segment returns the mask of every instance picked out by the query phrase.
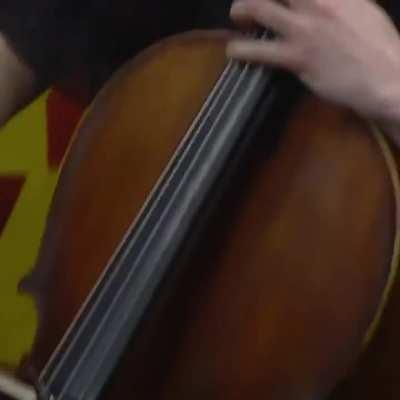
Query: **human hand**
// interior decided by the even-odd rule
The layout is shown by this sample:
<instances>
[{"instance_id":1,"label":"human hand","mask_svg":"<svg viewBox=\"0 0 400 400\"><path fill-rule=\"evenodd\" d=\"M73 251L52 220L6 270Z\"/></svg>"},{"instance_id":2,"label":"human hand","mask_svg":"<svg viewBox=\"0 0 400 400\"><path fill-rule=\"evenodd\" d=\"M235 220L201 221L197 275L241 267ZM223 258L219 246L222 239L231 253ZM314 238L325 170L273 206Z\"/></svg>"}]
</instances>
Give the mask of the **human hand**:
<instances>
[{"instance_id":1,"label":"human hand","mask_svg":"<svg viewBox=\"0 0 400 400\"><path fill-rule=\"evenodd\" d=\"M386 122L400 123L400 37L391 20L379 6L369 0L285 0L284 3L276 0L238 0L232 5L231 17L240 24L255 24L272 29L277 35L277 39L270 41L250 39L245 36L233 39L228 43L227 52L228 56L252 62L258 62L285 69L293 73L314 92L323 98L352 108L360 114Z\"/></svg>"}]
</instances>

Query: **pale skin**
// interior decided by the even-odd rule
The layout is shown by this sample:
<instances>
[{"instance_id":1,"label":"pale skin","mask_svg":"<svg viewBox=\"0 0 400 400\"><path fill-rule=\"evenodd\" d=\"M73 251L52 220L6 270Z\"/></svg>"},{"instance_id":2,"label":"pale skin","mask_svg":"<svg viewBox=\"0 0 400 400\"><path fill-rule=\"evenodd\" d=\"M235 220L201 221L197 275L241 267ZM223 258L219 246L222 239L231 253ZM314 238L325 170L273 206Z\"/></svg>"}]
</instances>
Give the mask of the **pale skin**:
<instances>
[{"instance_id":1,"label":"pale skin","mask_svg":"<svg viewBox=\"0 0 400 400\"><path fill-rule=\"evenodd\" d=\"M369 0L287 0L280 2L276 0L238 0L232 5L231 16L240 26L256 25L272 29L279 38L273 41L254 40L244 37L236 37L228 44L227 53L230 57L263 64L288 70L294 74L317 95L331 101L351 108L361 115L379 123L399 146L400 144L400 37L391 20L379 6Z\"/></svg>"}]
</instances>

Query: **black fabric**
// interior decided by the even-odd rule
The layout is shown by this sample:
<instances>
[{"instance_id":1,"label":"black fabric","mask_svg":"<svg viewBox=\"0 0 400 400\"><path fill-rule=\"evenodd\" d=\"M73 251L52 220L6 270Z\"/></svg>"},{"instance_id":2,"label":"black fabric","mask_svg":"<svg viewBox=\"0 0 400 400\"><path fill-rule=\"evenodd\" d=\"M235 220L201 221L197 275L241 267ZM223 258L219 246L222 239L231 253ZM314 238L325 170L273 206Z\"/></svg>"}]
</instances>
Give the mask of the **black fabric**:
<instances>
[{"instance_id":1,"label":"black fabric","mask_svg":"<svg viewBox=\"0 0 400 400\"><path fill-rule=\"evenodd\" d=\"M121 63L147 45L167 35L194 28L210 28L228 25L228 12L232 0L1 0L0 11L0 29L8 37L10 42L20 56L31 65L44 85L71 73L75 69L86 69L95 80L102 81ZM400 5L398 0L382 0L383 6L396 21L400 21Z\"/></svg>"},{"instance_id":2,"label":"black fabric","mask_svg":"<svg viewBox=\"0 0 400 400\"><path fill-rule=\"evenodd\" d=\"M398 26L400 26L400 4L398 0L383 0L379 2L385 10L390 16L396 24Z\"/></svg>"},{"instance_id":3,"label":"black fabric","mask_svg":"<svg viewBox=\"0 0 400 400\"><path fill-rule=\"evenodd\" d=\"M94 26L94 20L88 17L92 10L92 5L90 1L82 2L78 0L69 0L65 1L55 0L51 1L45 0L8 0L1 6L0 15L0 29L8 38L11 44L25 61L32 66L39 75L46 75L49 80L62 71L68 68L90 49L90 36Z\"/></svg>"},{"instance_id":4,"label":"black fabric","mask_svg":"<svg viewBox=\"0 0 400 400\"><path fill-rule=\"evenodd\" d=\"M94 75L106 75L127 58L133 55L139 50L164 36L194 28L204 28L222 26L228 21L228 11L231 0L200 0L194 1L168 0L2 0L0 8L0 28L16 51L36 72L43 85L47 84L80 68L91 69Z\"/></svg>"}]
</instances>

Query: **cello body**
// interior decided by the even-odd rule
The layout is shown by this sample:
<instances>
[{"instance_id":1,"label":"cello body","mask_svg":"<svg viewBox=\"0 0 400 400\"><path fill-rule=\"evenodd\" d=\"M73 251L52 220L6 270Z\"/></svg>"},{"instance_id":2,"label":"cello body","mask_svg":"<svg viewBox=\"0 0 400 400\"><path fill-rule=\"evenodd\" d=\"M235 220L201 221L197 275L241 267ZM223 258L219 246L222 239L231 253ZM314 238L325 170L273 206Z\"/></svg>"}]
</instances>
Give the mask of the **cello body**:
<instances>
[{"instance_id":1,"label":"cello body","mask_svg":"<svg viewBox=\"0 0 400 400\"><path fill-rule=\"evenodd\" d=\"M251 398L279 400L331 398L335 400L354 399L395 399L400 393L400 385L393 368L400 349L395 338L400 329L392 310L396 300L393 272L396 265L397 227L397 168L395 152L383 138L372 133L369 125L349 111L329 104L306 93L290 110L266 115L234 176L227 184L190 249L180 261L184 268L166 295L160 295L153 314L146 316L133 345L127 347L101 399L177 400L182 399L239 400ZM19 375L36 385L67 331L74 329L73 321L99 280L106 275L110 260L140 215L142 209L225 66L225 36L220 33L194 32L169 38L150 48L128 63L107 83L82 120L63 167L37 263L31 275L21 283L21 289L34 297L41 318L34 345L20 368Z\"/></svg>"}]
</instances>

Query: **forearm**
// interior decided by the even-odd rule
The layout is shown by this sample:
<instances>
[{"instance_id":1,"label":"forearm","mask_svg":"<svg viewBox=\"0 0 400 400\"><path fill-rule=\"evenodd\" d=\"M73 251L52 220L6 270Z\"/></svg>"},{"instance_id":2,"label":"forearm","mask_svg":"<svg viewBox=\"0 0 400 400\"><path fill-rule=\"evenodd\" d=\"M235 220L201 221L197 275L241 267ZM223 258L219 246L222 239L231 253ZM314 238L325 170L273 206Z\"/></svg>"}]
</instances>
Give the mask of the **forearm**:
<instances>
[{"instance_id":1,"label":"forearm","mask_svg":"<svg viewBox=\"0 0 400 400\"><path fill-rule=\"evenodd\" d=\"M4 125L12 115L29 102L35 94L35 78L33 73L30 68L19 59L14 52L3 36L0 34L0 114L0 126Z\"/></svg>"}]
</instances>

